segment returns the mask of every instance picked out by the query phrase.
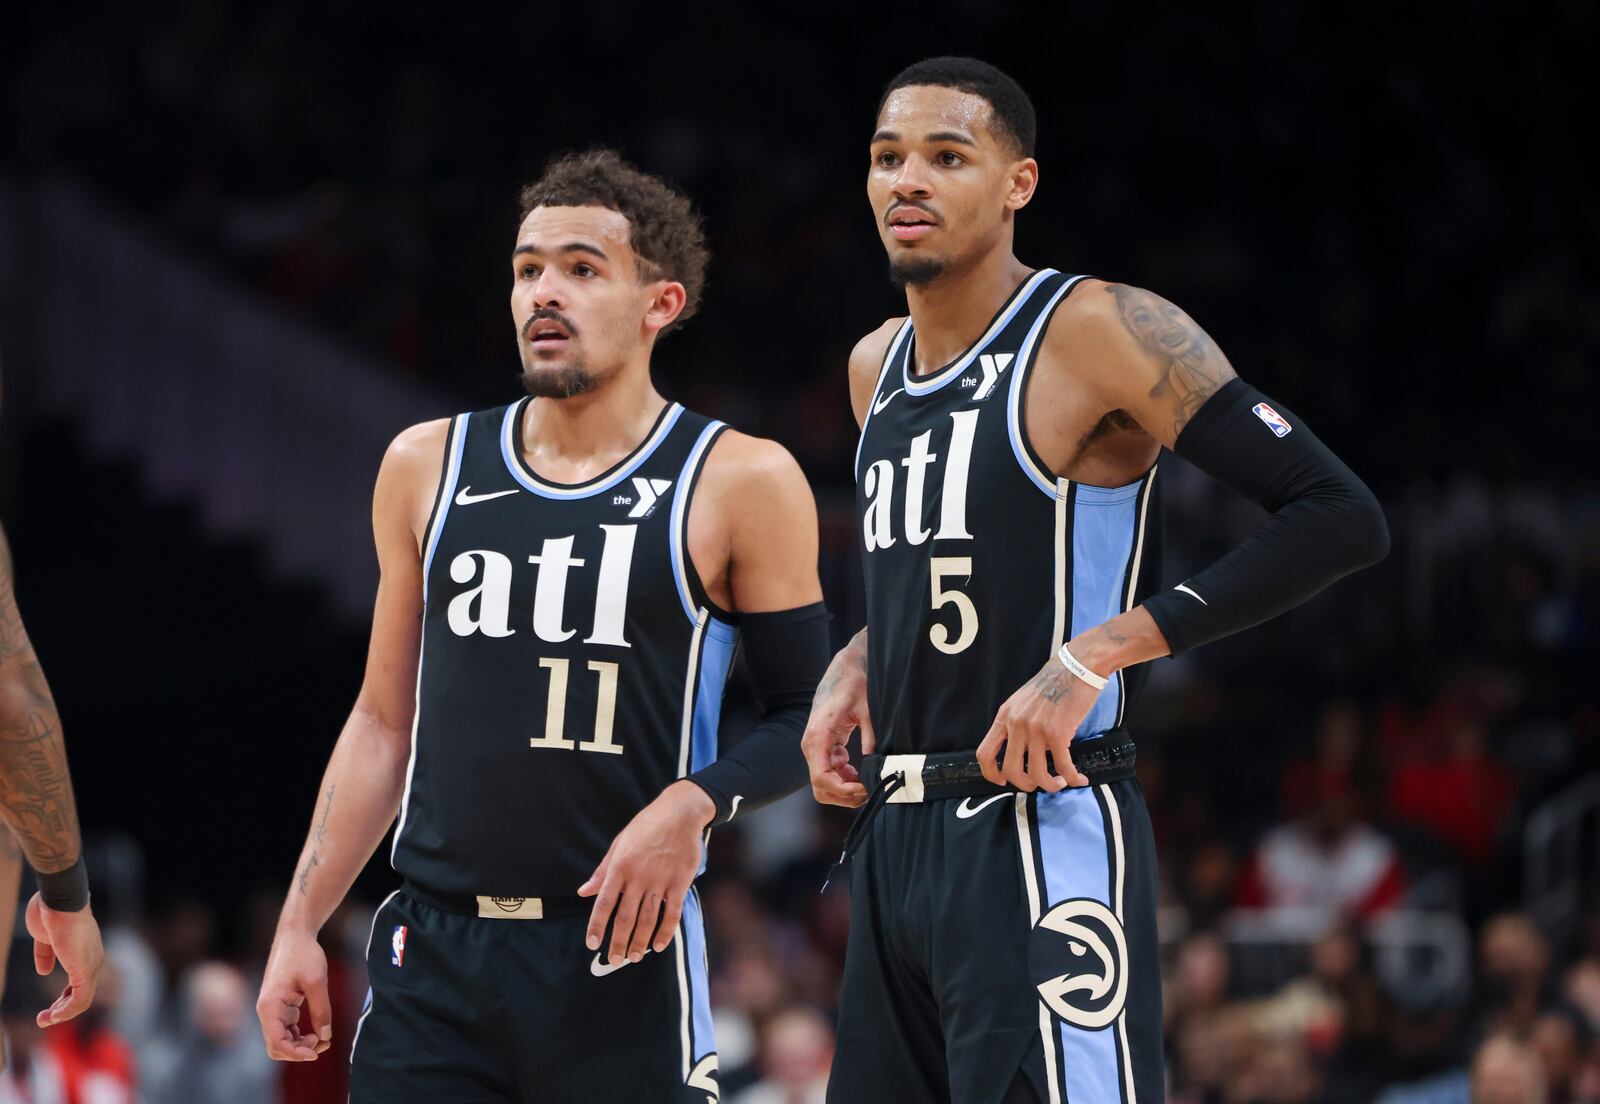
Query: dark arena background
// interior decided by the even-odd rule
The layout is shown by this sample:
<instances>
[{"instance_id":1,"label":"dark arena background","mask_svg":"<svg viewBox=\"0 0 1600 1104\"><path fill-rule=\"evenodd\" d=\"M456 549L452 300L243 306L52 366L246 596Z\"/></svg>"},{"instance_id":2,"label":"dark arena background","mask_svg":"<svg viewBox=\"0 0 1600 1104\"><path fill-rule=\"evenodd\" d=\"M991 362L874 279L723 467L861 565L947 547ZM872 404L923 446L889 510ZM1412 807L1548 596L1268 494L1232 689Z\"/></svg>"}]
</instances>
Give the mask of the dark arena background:
<instances>
[{"instance_id":1,"label":"dark arena background","mask_svg":"<svg viewBox=\"0 0 1600 1104\"><path fill-rule=\"evenodd\" d=\"M40 1033L30 1016L46 1003L19 938L4 1000L14 1068L0 1077L0 1101L200 1103L184 1073L198 1054L225 1054L236 1089L214 1104L341 1102L371 908L395 884L384 846L324 935L336 991L336 1053L292 1069L267 1063L251 1003L325 762L359 684L376 569L369 531L371 485L386 442L408 423L507 401L521 392L505 282L519 187L554 152L603 142L685 189L705 213L714 256L703 314L658 349L655 377L665 395L787 445L812 479L823 515L822 574L838 643L862 625L845 363L854 340L903 307L889 283L863 190L872 113L882 82L919 56L973 53L1016 75L1039 108L1041 191L1018 221L1022 260L1149 286L1192 312L1247 379L1301 412L1381 497L1394 536L1391 556L1283 618L1177 661L1159 660L1133 731L1160 849L1170 1099L1238 1104L1600 1100L1600 716L1595 689L1600 507L1594 458L1600 345L1600 194L1585 163L1599 9L1591 4L1030 5L995 1L832 12L804 4L626 10L608 5L34 5L11 13L0 36L0 302L0 513L15 553L18 600L60 704L112 966L93 1020ZM800 796L713 837L705 895L724 1102L821 1101L848 917L844 896L816 892L850 817ZM1218 555L1255 526L1259 511L1166 457L1167 583ZM1290 908L1277 898L1284 876L1339 885L1336 908ZM66 1083L26 1090L26 1068L55 1062ZM749 691L734 686L725 728L749 716Z\"/></svg>"}]
</instances>

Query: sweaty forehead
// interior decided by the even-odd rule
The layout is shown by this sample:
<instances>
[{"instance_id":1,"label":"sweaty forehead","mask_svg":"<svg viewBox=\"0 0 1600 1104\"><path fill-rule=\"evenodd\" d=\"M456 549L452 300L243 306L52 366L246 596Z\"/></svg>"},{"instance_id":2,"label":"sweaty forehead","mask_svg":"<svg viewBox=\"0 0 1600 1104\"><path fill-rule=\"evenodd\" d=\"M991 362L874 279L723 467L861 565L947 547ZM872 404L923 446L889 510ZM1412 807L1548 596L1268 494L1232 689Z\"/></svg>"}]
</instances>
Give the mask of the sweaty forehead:
<instances>
[{"instance_id":1,"label":"sweaty forehead","mask_svg":"<svg viewBox=\"0 0 1600 1104\"><path fill-rule=\"evenodd\" d=\"M621 213L609 208L594 206L539 206L529 212L518 229L517 246L532 246L544 252L557 250L572 242L590 242L602 246L607 253L628 249L631 240L629 220Z\"/></svg>"},{"instance_id":2,"label":"sweaty forehead","mask_svg":"<svg viewBox=\"0 0 1600 1104\"><path fill-rule=\"evenodd\" d=\"M969 135L976 141L992 138L992 107L982 96L942 86L914 85L896 89L885 101L878 119L878 129L895 132L905 140L918 140L930 132L953 131Z\"/></svg>"}]
</instances>

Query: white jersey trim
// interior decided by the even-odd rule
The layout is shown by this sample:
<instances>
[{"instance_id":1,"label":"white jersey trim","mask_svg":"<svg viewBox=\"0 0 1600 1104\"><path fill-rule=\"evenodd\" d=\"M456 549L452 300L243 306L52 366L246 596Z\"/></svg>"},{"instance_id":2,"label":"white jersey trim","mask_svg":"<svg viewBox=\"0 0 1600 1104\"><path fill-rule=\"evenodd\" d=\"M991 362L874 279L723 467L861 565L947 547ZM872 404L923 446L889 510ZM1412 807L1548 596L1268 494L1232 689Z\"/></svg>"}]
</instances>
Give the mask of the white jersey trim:
<instances>
[{"instance_id":1,"label":"white jersey trim","mask_svg":"<svg viewBox=\"0 0 1600 1104\"><path fill-rule=\"evenodd\" d=\"M466 437L471 418L470 414L462 414L454 420L449 446L450 457L445 476L442 480L431 531L427 534L426 549L422 565L423 610L414 694L414 708L409 753L401 805L391 845L390 866L394 867L400 839L407 821L418 747L418 731L421 709L420 695L422 672L426 647L427 621L428 580L432 559L458 482Z\"/></svg>"},{"instance_id":2,"label":"white jersey trim","mask_svg":"<svg viewBox=\"0 0 1600 1104\"><path fill-rule=\"evenodd\" d=\"M687 552L687 532L688 514L697 472L703 456L713 439L726 423L712 420L703 430L690 452L678 477L671 508L669 546L675 583L685 615L692 624L697 621L696 603L689 582L689 572L694 570L692 559Z\"/></svg>"},{"instance_id":3,"label":"white jersey trim","mask_svg":"<svg viewBox=\"0 0 1600 1104\"><path fill-rule=\"evenodd\" d=\"M1132 610L1137 592L1146 537L1149 506L1157 473L1157 466L1153 466L1144 478L1132 546L1131 562L1128 571L1128 581L1123 603L1124 612ZM1117 670L1119 696L1116 726L1120 728L1124 722L1127 703L1127 694L1123 669Z\"/></svg>"},{"instance_id":4,"label":"white jersey trim","mask_svg":"<svg viewBox=\"0 0 1600 1104\"><path fill-rule=\"evenodd\" d=\"M349 1060L353 1065L355 1052L363 1025L371 1014L375 1005L375 999L369 983L367 1003L359 1018L353 1033ZM400 890L396 889L390 893L374 911L367 946L367 957L370 962L372 955L372 943L375 936L377 920L383 909L389 905Z\"/></svg>"},{"instance_id":5,"label":"white jersey trim","mask_svg":"<svg viewBox=\"0 0 1600 1104\"><path fill-rule=\"evenodd\" d=\"M501 449L505 466L522 488L542 497L565 500L589 497L609 489L631 475L655 450L666 438L684 411L680 404L670 402L651 433L618 468L587 483L571 486L547 483L532 475L521 459L516 429L522 412L532 400L524 400L508 406L501 430Z\"/></svg>"},{"instance_id":6,"label":"white jersey trim","mask_svg":"<svg viewBox=\"0 0 1600 1104\"><path fill-rule=\"evenodd\" d=\"M1037 341L1052 317L1055 306L1079 283L1088 277L1080 275L1067 280L1057 289L1033 323L1018 350L1010 384L1007 413L1008 431L1014 456L1025 474L1045 494L1053 496L1057 493L1055 476L1039 468L1025 444L1025 432L1021 412L1021 405L1027 378L1031 373Z\"/></svg>"},{"instance_id":7,"label":"white jersey trim","mask_svg":"<svg viewBox=\"0 0 1600 1104\"><path fill-rule=\"evenodd\" d=\"M913 376L910 356L905 357L902 372L905 390L911 395L921 396L941 388L959 376L1009 323L1029 300L1040 284L1046 279L1057 274L1057 270L1045 268L1035 271L1014 294L1009 304L993 321L985 332L962 356L934 375L919 378Z\"/></svg>"},{"instance_id":8,"label":"white jersey trim","mask_svg":"<svg viewBox=\"0 0 1600 1104\"><path fill-rule=\"evenodd\" d=\"M452 419L450 432L447 438L444 469L442 473L438 495L423 542L424 553L422 564L422 597L425 605L428 595L428 580L432 559L454 498L459 478L470 414L461 414Z\"/></svg>"}]
</instances>

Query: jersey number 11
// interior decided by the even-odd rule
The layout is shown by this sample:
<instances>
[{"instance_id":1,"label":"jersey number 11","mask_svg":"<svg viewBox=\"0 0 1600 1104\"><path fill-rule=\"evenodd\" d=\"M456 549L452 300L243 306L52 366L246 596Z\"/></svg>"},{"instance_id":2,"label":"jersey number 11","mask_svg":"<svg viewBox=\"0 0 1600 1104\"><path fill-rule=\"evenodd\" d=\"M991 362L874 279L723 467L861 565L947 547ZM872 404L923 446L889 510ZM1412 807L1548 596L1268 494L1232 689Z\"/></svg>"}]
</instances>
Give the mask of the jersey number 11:
<instances>
[{"instance_id":1,"label":"jersey number 11","mask_svg":"<svg viewBox=\"0 0 1600 1104\"><path fill-rule=\"evenodd\" d=\"M577 750L620 755L624 749L613 740L613 732L619 670L617 662L589 661L586 668L598 675L598 685L593 740L575 741L564 737L567 689L570 661L565 658L546 658L539 661L540 667L549 669L550 675L545 732L543 736L530 739L531 748Z\"/></svg>"}]
</instances>

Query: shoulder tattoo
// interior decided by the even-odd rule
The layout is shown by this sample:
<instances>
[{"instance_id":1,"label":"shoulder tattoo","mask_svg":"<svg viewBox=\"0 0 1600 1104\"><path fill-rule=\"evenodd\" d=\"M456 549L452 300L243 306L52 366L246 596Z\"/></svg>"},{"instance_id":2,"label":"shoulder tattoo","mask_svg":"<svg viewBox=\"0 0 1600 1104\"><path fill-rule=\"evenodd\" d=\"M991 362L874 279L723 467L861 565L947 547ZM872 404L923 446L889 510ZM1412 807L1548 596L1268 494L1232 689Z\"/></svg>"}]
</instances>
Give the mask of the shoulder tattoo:
<instances>
[{"instance_id":1,"label":"shoulder tattoo","mask_svg":"<svg viewBox=\"0 0 1600 1104\"><path fill-rule=\"evenodd\" d=\"M1152 398L1163 401L1173 420L1172 433L1176 436L1210 396L1235 374L1211 338L1180 308L1150 291L1122 284L1109 284L1105 289L1115 297L1122 325L1141 347L1162 363L1162 376L1149 393Z\"/></svg>"}]
</instances>

